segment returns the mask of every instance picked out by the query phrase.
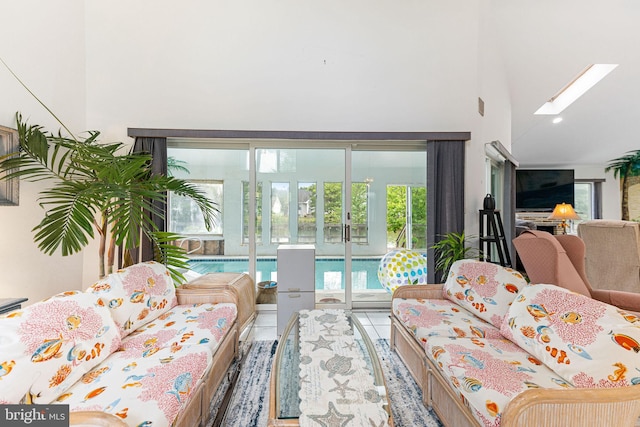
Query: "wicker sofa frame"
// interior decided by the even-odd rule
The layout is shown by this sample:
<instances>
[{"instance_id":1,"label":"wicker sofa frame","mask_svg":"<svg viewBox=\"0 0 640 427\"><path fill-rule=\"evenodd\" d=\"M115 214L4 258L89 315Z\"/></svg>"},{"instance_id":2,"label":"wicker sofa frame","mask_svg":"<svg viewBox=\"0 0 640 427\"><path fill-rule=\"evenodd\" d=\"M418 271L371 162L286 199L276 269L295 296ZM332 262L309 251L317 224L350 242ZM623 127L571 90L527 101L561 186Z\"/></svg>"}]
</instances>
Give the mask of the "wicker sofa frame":
<instances>
[{"instance_id":1,"label":"wicker sofa frame","mask_svg":"<svg viewBox=\"0 0 640 427\"><path fill-rule=\"evenodd\" d=\"M239 348L239 337L243 327L250 323L246 320L255 318L255 307L250 289L254 288L252 280L245 280L244 284L238 289L225 288L221 286L209 288L191 288L185 285L175 288L179 306L200 303L234 303L238 308L238 317L227 334L219 344L214 354L211 366L200 385L192 394L188 402L178 415L173 424L174 427L191 427L205 425L210 415L210 404L213 397L228 371L234 359L238 356ZM84 426L88 425L118 427L128 425L119 418L103 412L95 411L78 411L70 413L70 426ZM238 319L242 319L242 325Z\"/></svg>"},{"instance_id":2,"label":"wicker sofa frame","mask_svg":"<svg viewBox=\"0 0 640 427\"><path fill-rule=\"evenodd\" d=\"M556 426L575 427L612 425L619 426L635 426L640 414L640 384L635 386L607 389L568 389L564 390L530 389L519 394L509 403L502 413L501 427L546 426ZM396 316L392 312L391 321L390 346L399 356L422 390L424 403L427 407L432 408L444 426L453 427L481 426L455 391L451 387L436 364L428 358L424 349ZM442 285L417 285L400 287L393 293L393 299L443 299Z\"/></svg>"}]
</instances>

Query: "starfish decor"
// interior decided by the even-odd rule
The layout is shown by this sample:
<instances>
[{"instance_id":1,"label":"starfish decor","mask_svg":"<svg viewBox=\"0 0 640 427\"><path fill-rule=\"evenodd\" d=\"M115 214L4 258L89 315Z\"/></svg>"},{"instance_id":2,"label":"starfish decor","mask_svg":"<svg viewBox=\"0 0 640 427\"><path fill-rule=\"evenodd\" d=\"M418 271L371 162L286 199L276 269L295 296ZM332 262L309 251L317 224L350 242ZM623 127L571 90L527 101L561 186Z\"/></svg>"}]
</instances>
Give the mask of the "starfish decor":
<instances>
[{"instance_id":1,"label":"starfish decor","mask_svg":"<svg viewBox=\"0 0 640 427\"><path fill-rule=\"evenodd\" d=\"M348 422L354 418L354 414L343 414L337 411L333 403L334 402L329 402L329 409L327 413L323 415L309 415L309 417L315 421L323 427L342 427L346 426Z\"/></svg>"}]
</instances>

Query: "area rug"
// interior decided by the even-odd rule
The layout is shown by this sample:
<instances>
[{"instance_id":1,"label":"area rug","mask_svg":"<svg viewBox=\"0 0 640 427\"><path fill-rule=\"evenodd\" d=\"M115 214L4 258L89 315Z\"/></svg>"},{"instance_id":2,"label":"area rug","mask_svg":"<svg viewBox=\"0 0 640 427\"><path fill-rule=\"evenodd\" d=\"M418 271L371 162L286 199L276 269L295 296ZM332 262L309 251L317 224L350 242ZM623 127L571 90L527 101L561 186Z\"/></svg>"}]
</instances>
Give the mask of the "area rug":
<instances>
[{"instance_id":1,"label":"area rug","mask_svg":"<svg viewBox=\"0 0 640 427\"><path fill-rule=\"evenodd\" d=\"M278 341L255 341L242 364L241 371L230 400L224 419L220 425L227 427L262 427L267 425L269 406L269 381L272 363ZM376 349L383 369L390 399L395 427L441 427L442 425L433 412L426 408L422 402L422 393L402 362L394 352L390 351L388 340L380 339L375 342ZM212 409L214 413L216 403L212 403ZM213 426L212 418L207 425Z\"/></svg>"}]
</instances>

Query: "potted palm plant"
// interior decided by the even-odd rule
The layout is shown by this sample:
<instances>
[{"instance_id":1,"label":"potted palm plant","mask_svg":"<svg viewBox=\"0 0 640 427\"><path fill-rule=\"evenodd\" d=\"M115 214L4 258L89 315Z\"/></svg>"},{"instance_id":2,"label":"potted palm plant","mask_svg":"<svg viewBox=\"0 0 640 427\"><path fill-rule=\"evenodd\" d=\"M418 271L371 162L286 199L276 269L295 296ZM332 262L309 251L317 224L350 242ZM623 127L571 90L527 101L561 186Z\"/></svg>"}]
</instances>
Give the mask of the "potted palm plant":
<instances>
[{"instance_id":1,"label":"potted palm plant","mask_svg":"<svg viewBox=\"0 0 640 427\"><path fill-rule=\"evenodd\" d=\"M140 245L142 235L152 242L157 260L166 264L174 279L179 282L184 279L180 273L187 266L185 250L171 243L181 236L159 230L151 215L165 216L155 202L164 202L168 191L193 199L202 212L207 228L212 226L219 211L196 187L186 181L170 176L153 175L150 170L151 156L145 153L129 152L123 143L98 143L98 131L89 132L87 138L77 138L65 128L71 137L55 135L36 125L29 125L18 112L16 118L20 150L0 159L0 172L7 172L1 179L19 178L29 181L49 180L52 185L39 193L39 203L45 210L44 218L34 229L34 239L40 250L50 255L59 249L64 256L79 252L98 234L99 240L100 278L112 272L115 260L116 245L123 248L125 266L132 262L128 254Z\"/></svg>"},{"instance_id":2,"label":"potted palm plant","mask_svg":"<svg viewBox=\"0 0 640 427\"><path fill-rule=\"evenodd\" d=\"M466 245L466 240L465 233L450 232L441 237L443 238L430 247L435 250L435 270L441 273L443 278L446 278L451 266L455 261L472 258L477 259L480 255L480 251L474 247Z\"/></svg>"}]
</instances>

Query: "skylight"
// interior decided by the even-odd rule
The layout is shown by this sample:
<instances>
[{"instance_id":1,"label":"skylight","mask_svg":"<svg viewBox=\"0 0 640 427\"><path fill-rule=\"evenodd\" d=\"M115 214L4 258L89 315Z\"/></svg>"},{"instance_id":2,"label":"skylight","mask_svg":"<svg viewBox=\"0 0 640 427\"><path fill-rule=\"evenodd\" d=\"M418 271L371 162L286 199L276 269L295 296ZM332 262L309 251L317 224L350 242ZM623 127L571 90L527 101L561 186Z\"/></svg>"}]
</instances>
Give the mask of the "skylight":
<instances>
[{"instance_id":1,"label":"skylight","mask_svg":"<svg viewBox=\"0 0 640 427\"><path fill-rule=\"evenodd\" d=\"M537 110L534 114L539 115L549 115L558 114L570 105L592 87L619 65L617 64L592 64L587 67L577 76L559 91Z\"/></svg>"}]
</instances>

